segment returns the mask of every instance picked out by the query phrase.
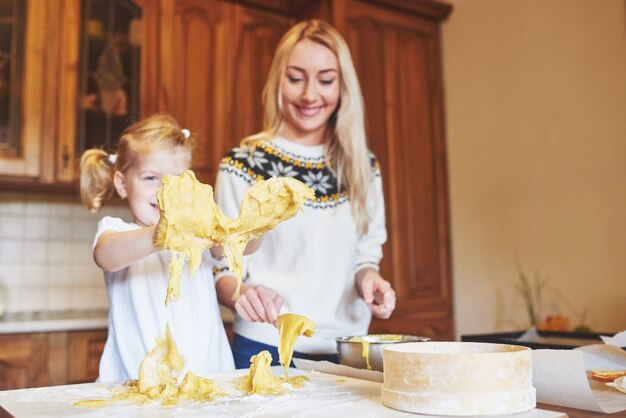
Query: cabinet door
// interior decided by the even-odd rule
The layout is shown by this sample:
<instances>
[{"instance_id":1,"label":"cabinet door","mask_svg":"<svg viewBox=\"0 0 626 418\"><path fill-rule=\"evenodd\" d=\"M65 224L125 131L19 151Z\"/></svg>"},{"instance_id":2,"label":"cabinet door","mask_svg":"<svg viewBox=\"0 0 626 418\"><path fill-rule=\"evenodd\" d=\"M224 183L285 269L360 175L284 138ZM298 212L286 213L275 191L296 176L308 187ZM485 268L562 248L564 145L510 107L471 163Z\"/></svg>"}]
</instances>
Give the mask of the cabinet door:
<instances>
[{"instance_id":1,"label":"cabinet door","mask_svg":"<svg viewBox=\"0 0 626 418\"><path fill-rule=\"evenodd\" d=\"M67 358L69 369L68 377L69 378L68 384L94 382L99 375L99 365L101 357L107 337L107 330L96 330L94 331L84 331L70 332L69 335Z\"/></svg>"},{"instance_id":2,"label":"cabinet door","mask_svg":"<svg viewBox=\"0 0 626 418\"><path fill-rule=\"evenodd\" d=\"M33 334L9 334L0 336L0 390L6 390L33 387L47 386L48 382L48 369L47 365L48 353L48 342L46 334L40 333Z\"/></svg>"},{"instance_id":3,"label":"cabinet door","mask_svg":"<svg viewBox=\"0 0 626 418\"><path fill-rule=\"evenodd\" d=\"M447 182L443 125L443 99L441 78L439 32L438 21L356 1L336 2L335 16L339 18L337 25L344 35L351 49L363 91L366 106L370 147L380 160L386 197L387 226L389 239L385 246L382 264L382 275L391 281L397 293L397 307L390 321L373 321L372 330L418 334L426 328L431 338L448 339L453 338ZM432 321L437 326L425 327L425 322Z\"/></svg>"},{"instance_id":4,"label":"cabinet door","mask_svg":"<svg viewBox=\"0 0 626 418\"><path fill-rule=\"evenodd\" d=\"M23 54L22 68L16 68L22 81L21 91L16 91L14 85L18 78L3 80L11 86L10 95L18 94L22 96L21 103L12 102L8 105L19 105L19 109L12 108L7 111L16 114L21 114L22 123L16 119L12 122L19 125L19 133L15 132L9 133L18 136L4 146L0 146L0 175L4 175L32 179L37 178L40 174L40 137L44 121L46 104L42 94L47 91L46 80L50 73L50 69L43 65L49 53L47 49L45 32L48 28L47 12L46 7L35 6L33 2L26 2L26 9L21 17L15 14L14 18L19 20L20 33L13 33L7 47L20 47L16 39L23 35L22 51L12 50L12 61L19 53Z\"/></svg>"},{"instance_id":5,"label":"cabinet door","mask_svg":"<svg viewBox=\"0 0 626 418\"><path fill-rule=\"evenodd\" d=\"M280 15L222 1L202 0L176 0L170 20L165 9L162 32L167 33L168 21L172 28L171 41L162 38L162 62L165 67L163 77L162 110L172 112L184 126L193 132L198 141L194 150L193 168L201 181L212 183L215 177L217 166L222 156L245 136L259 131L262 127L261 94L275 47L290 24L290 20Z\"/></svg>"},{"instance_id":6,"label":"cabinet door","mask_svg":"<svg viewBox=\"0 0 626 418\"><path fill-rule=\"evenodd\" d=\"M78 179L78 161L83 149L77 142L78 106L85 104L85 97L80 98L79 86L80 74L80 48L82 0L77 0L26 1L23 75L20 144L17 150L0 150L0 182L7 183L26 179L41 184L70 184ZM158 0L134 0L133 3L146 12L138 27L141 41L140 106L144 107L142 114L151 114L155 111L154 96L156 79L154 75L156 43Z\"/></svg>"}]
</instances>

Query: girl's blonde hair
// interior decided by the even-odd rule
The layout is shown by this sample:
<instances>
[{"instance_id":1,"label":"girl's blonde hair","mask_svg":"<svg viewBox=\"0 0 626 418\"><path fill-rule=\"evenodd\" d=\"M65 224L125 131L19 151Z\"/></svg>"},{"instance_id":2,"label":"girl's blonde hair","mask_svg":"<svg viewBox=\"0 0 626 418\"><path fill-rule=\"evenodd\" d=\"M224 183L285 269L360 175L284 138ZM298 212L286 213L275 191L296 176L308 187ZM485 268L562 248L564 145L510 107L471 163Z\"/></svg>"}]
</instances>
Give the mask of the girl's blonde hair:
<instances>
[{"instance_id":1,"label":"girl's blonde hair","mask_svg":"<svg viewBox=\"0 0 626 418\"><path fill-rule=\"evenodd\" d=\"M184 132L176 120L168 115L154 115L131 125L122 133L115 154L109 154L101 149L89 149L84 152L80 160L80 190L82 203L92 212L97 212L108 199L113 195L114 189L113 179L115 171L125 172L136 163L139 156L163 148L181 146L188 150L191 156L192 145L188 131Z\"/></svg>"},{"instance_id":2,"label":"girl's blonde hair","mask_svg":"<svg viewBox=\"0 0 626 418\"><path fill-rule=\"evenodd\" d=\"M344 187L348 191L354 217L360 233L364 234L368 231L369 216L366 205L368 188L373 174L367 144L365 128L363 99L354 65L346 42L336 29L326 22L318 20L310 20L301 22L292 27L283 37L278 46L271 65L267 82L264 89L262 98L265 109L262 132L243 139L242 145L250 145L257 140L266 140L281 130L285 122L283 113L282 88L289 57L293 48L299 41L307 39L325 46L333 52L338 60L340 76L340 99L338 108L328 121L325 145L325 157L327 165L337 177L339 191Z\"/></svg>"}]
</instances>

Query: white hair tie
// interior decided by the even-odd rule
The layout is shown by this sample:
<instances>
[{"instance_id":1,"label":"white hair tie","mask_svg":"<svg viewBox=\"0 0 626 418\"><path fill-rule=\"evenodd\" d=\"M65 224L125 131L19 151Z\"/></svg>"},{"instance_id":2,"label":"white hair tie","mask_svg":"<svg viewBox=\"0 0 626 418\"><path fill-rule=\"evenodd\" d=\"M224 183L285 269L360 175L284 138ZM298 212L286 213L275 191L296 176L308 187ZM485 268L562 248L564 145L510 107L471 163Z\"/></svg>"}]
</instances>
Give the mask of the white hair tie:
<instances>
[{"instance_id":1,"label":"white hair tie","mask_svg":"<svg viewBox=\"0 0 626 418\"><path fill-rule=\"evenodd\" d=\"M109 163L113 165L116 163L117 159L117 155L115 154L109 154L108 159Z\"/></svg>"},{"instance_id":2,"label":"white hair tie","mask_svg":"<svg viewBox=\"0 0 626 418\"><path fill-rule=\"evenodd\" d=\"M187 140L190 136L190 131L187 129L183 128L182 130L181 128L181 131Z\"/></svg>"}]
</instances>

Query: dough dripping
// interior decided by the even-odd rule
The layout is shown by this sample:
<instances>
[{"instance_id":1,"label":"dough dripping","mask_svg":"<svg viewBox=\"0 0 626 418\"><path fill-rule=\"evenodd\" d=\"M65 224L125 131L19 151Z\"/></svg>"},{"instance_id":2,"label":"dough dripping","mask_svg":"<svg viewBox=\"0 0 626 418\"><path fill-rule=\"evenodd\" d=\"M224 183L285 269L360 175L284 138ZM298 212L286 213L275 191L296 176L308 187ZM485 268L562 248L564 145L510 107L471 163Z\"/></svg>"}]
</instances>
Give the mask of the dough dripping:
<instances>
[{"instance_id":1,"label":"dough dripping","mask_svg":"<svg viewBox=\"0 0 626 418\"><path fill-rule=\"evenodd\" d=\"M291 363L295 343L299 335L303 335L310 338L316 330L316 324L309 319L300 315L287 313L279 316L278 320L279 340L278 350L279 354L279 362L284 367L285 373L285 378L288 379L288 369Z\"/></svg>"},{"instance_id":2,"label":"dough dripping","mask_svg":"<svg viewBox=\"0 0 626 418\"><path fill-rule=\"evenodd\" d=\"M238 300L243 268L243 253L247 242L274 228L278 224L296 215L306 200L314 199L314 191L298 180L288 177L273 178L257 182L244 193L238 217L233 220L224 215L214 201L212 187L199 182L192 171L188 170L180 176L165 176L162 188L156 193L161 217L156 228L154 243L157 247L172 250L172 259L170 263L170 279L165 303L179 298L182 271L185 261L189 258L189 269L192 276L201 261L202 254L206 249L215 245L221 245L230 267L239 282L232 299Z\"/></svg>"},{"instance_id":3,"label":"dough dripping","mask_svg":"<svg viewBox=\"0 0 626 418\"><path fill-rule=\"evenodd\" d=\"M362 358L364 358L366 362L366 366L367 370L372 370L371 365L369 359L369 350L371 342L394 342L402 340L402 335L388 334L381 335L377 335L357 337L352 337L347 341L353 342L357 342L362 344Z\"/></svg>"}]
</instances>

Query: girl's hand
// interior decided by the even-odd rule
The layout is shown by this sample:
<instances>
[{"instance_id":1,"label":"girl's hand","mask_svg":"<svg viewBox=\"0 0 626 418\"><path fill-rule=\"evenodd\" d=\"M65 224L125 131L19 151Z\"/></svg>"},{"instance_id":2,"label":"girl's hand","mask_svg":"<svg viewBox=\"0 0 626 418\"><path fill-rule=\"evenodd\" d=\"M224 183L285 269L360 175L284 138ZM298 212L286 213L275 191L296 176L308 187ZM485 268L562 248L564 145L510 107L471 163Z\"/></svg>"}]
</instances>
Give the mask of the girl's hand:
<instances>
[{"instance_id":1,"label":"girl's hand","mask_svg":"<svg viewBox=\"0 0 626 418\"><path fill-rule=\"evenodd\" d=\"M373 315L378 318L385 319L389 318L395 308L396 299L395 292L388 281L384 280L376 270L367 268L361 270L357 273L356 284L359 295L363 298Z\"/></svg>"},{"instance_id":2,"label":"girl's hand","mask_svg":"<svg viewBox=\"0 0 626 418\"><path fill-rule=\"evenodd\" d=\"M272 290L262 285L248 286L243 285L241 291L241 295L239 299L234 305L235 309L244 320L255 322L260 322L276 324L280 309L283 305L283 301L282 297Z\"/></svg>"}]
</instances>

